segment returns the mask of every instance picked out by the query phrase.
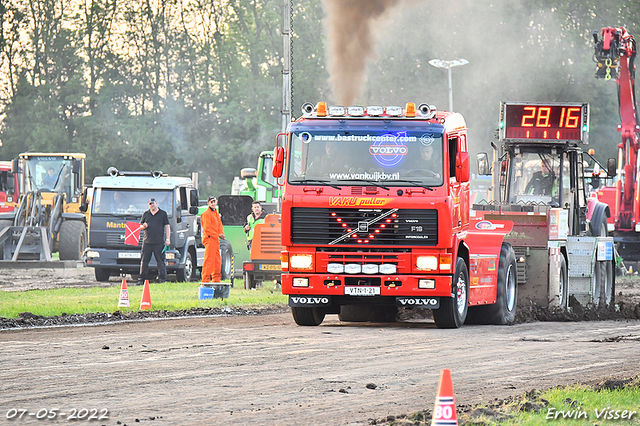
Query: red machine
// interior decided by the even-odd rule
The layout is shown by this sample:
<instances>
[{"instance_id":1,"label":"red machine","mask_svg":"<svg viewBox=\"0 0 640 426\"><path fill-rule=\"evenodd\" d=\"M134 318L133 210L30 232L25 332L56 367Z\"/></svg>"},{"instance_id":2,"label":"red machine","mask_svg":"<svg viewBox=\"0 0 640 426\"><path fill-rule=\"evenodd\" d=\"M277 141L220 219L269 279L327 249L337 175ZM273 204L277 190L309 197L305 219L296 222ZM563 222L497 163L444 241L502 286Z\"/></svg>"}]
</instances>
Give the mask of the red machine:
<instances>
[{"instance_id":1,"label":"red machine","mask_svg":"<svg viewBox=\"0 0 640 426\"><path fill-rule=\"evenodd\" d=\"M622 256L626 259L640 260L640 208L638 196L640 192L640 183L638 179L638 150L640 145L639 134L640 130L635 95L635 70L636 44L634 38L623 28L606 27L601 30L600 40L597 31L593 33L595 44L595 58L597 62L596 78L615 79L619 88L619 108L621 120L617 130L621 132L622 141L618 144L619 152L615 198L611 196L612 189L604 187L598 191L599 198L605 201L614 198L614 203L610 205L614 222L614 239Z\"/></svg>"},{"instance_id":2,"label":"red machine","mask_svg":"<svg viewBox=\"0 0 640 426\"><path fill-rule=\"evenodd\" d=\"M12 172L12 161L0 161L0 213L9 212L14 211L14 205L17 201L19 197L18 175Z\"/></svg>"},{"instance_id":3,"label":"red machine","mask_svg":"<svg viewBox=\"0 0 640 426\"><path fill-rule=\"evenodd\" d=\"M393 321L399 307L432 309L436 325L441 328L458 328L465 322L508 324L514 320L517 295L516 259L512 247L503 240L512 227L512 222L501 220L482 220L469 217L469 160L466 122L459 113L436 111L432 105L408 103L405 107L329 107L322 101L315 106L309 103L303 105L303 116L289 126L287 132L279 135L273 176L284 178L282 204L282 292L288 296L294 319L298 325L318 326L327 314L338 314L341 321Z\"/></svg>"}]
</instances>

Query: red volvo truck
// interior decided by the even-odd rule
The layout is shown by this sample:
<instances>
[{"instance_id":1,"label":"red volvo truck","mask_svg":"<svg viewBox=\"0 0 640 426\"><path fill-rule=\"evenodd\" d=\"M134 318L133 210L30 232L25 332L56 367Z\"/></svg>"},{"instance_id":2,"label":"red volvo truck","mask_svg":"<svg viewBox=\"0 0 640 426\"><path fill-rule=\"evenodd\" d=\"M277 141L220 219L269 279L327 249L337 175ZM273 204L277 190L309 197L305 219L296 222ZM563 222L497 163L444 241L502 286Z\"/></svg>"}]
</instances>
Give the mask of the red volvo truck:
<instances>
[{"instance_id":1,"label":"red volvo truck","mask_svg":"<svg viewBox=\"0 0 640 426\"><path fill-rule=\"evenodd\" d=\"M287 132L279 135L275 152L274 175L282 186L282 293L288 296L295 323L314 327L322 322L327 314L338 314L341 321L394 321L399 307L432 309L436 325L441 328L456 328L467 322L508 324L514 321L517 296L517 276L514 250L503 239L513 226L510 221L474 219L469 214L469 159L466 122L460 113L438 111L432 105L409 103L405 106L331 107L322 102L302 105L303 115L288 126Z\"/></svg>"}]
</instances>

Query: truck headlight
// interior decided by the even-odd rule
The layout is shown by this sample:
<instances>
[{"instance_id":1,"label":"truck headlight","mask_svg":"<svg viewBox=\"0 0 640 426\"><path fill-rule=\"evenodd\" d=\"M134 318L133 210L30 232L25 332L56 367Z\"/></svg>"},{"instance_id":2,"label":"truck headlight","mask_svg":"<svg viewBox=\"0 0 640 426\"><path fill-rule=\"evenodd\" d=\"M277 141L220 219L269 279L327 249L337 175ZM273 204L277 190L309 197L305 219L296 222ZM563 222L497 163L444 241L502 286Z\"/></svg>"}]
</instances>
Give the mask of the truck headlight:
<instances>
[{"instance_id":1,"label":"truck headlight","mask_svg":"<svg viewBox=\"0 0 640 426\"><path fill-rule=\"evenodd\" d=\"M91 250L86 252L86 257L89 258L98 258L100 257L100 253L97 251L91 251Z\"/></svg>"},{"instance_id":2,"label":"truck headlight","mask_svg":"<svg viewBox=\"0 0 640 426\"><path fill-rule=\"evenodd\" d=\"M418 256L416 260L416 268L419 270L428 271L432 271L437 270L438 264L438 258L435 256Z\"/></svg>"},{"instance_id":3,"label":"truck headlight","mask_svg":"<svg viewBox=\"0 0 640 426\"><path fill-rule=\"evenodd\" d=\"M291 269L303 269L307 270L312 269L313 263L312 256L307 254L303 255L291 255L289 259L289 264Z\"/></svg>"},{"instance_id":4,"label":"truck headlight","mask_svg":"<svg viewBox=\"0 0 640 426\"><path fill-rule=\"evenodd\" d=\"M171 260L175 259L175 253L168 252L164 254L166 255L165 256L167 260Z\"/></svg>"},{"instance_id":5,"label":"truck headlight","mask_svg":"<svg viewBox=\"0 0 640 426\"><path fill-rule=\"evenodd\" d=\"M333 274L340 274L344 272L344 266L343 264L335 263L329 263L327 266L327 272Z\"/></svg>"}]
</instances>

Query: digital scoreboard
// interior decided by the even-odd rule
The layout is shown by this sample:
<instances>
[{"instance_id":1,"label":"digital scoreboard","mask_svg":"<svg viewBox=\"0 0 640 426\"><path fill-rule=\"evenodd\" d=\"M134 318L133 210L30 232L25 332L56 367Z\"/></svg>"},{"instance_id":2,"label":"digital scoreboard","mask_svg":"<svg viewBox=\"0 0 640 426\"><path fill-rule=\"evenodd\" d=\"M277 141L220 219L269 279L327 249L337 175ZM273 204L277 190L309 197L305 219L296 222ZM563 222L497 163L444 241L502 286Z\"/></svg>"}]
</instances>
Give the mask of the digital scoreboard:
<instances>
[{"instance_id":1,"label":"digital scoreboard","mask_svg":"<svg viewBox=\"0 0 640 426\"><path fill-rule=\"evenodd\" d=\"M588 103L547 103L501 102L499 130L500 140L505 140L539 142L572 142L588 144L589 108Z\"/></svg>"}]
</instances>

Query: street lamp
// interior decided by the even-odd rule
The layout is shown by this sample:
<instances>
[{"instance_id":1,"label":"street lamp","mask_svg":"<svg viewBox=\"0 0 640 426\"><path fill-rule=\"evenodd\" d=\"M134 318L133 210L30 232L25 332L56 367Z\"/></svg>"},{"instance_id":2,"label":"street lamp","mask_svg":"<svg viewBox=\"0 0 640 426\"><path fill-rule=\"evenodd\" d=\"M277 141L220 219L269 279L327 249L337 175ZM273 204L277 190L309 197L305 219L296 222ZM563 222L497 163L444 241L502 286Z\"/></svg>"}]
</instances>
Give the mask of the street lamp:
<instances>
[{"instance_id":1,"label":"street lamp","mask_svg":"<svg viewBox=\"0 0 640 426\"><path fill-rule=\"evenodd\" d=\"M453 106L452 83L451 68L456 66L460 66L470 63L464 59L460 59L449 61L445 61L438 59L431 59L428 63L433 66L437 68L448 69L449 99L449 111L453 111Z\"/></svg>"}]
</instances>

